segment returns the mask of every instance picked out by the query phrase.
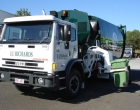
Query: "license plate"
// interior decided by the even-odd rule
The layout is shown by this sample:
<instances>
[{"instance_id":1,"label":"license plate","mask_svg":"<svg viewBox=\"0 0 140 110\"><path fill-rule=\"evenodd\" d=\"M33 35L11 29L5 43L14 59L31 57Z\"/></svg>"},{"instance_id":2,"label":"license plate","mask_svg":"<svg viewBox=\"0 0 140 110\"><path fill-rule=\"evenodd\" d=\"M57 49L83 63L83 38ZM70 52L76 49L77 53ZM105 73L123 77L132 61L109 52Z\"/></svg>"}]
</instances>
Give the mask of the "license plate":
<instances>
[{"instance_id":1,"label":"license plate","mask_svg":"<svg viewBox=\"0 0 140 110\"><path fill-rule=\"evenodd\" d=\"M24 79L15 78L15 83L24 84Z\"/></svg>"},{"instance_id":2,"label":"license plate","mask_svg":"<svg viewBox=\"0 0 140 110\"><path fill-rule=\"evenodd\" d=\"M15 63L16 66L25 66L25 62L17 61Z\"/></svg>"}]
</instances>

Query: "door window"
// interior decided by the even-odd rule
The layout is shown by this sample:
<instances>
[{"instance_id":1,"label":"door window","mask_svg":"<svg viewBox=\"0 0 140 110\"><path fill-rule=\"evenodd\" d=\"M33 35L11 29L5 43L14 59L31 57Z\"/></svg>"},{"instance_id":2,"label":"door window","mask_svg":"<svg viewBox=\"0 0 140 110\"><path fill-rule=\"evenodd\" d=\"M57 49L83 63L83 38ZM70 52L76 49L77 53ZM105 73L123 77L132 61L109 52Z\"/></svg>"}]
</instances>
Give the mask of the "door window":
<instances>
[{"instance_id":1,"label":"door window","mask_svg":"<svg viewBox=\"0 0 140 110\"><path fill-rule=\"evenodd\" d=\"M75 41L76 39L76 30L73 28L71 28L71 41Z\"/></svg>"}]
</instances>

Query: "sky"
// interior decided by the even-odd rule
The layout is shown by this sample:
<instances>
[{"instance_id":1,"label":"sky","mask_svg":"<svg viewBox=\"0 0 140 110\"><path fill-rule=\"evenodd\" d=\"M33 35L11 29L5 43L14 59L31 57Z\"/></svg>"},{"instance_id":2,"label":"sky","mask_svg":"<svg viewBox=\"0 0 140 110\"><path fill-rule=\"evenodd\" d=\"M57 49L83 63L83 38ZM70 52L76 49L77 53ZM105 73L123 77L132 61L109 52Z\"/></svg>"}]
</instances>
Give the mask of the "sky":
<instances>
[{"instance_id":1,"label":"sky","mask_svg":"<svg viewBox=\"0 0 140 110\"><path fill-rule=\"evenodd\" d=\"M20 8L24 8L28 9L29 12L31 12L31 15L41 15L42 13L42 9L44 9L47 15L48 14L49 14L51 10L59 11L64 10L70 10L77 9L77 10L86 12L90 15L98 17L109 22L118 26L121 24L124 25L126 25L127 29L127 31L132 31L135 29L140 30L140 22L139 24L140 18L140 14L139 16L140 8L140 0L1 0L0 3L0 10L1 10L14 14L16 14L16 11L20 10Z\"/></svg>"}]
</instances>

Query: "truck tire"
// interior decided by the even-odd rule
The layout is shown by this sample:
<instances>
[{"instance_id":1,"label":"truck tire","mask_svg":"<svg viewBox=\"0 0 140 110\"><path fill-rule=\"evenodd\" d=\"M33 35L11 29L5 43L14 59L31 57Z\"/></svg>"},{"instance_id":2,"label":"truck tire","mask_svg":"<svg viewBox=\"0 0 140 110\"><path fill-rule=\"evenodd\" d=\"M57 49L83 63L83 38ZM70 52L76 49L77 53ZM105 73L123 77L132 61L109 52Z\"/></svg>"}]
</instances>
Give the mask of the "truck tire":
<instances>
[{"instance_id":1,"label":"truck tire","mask_svg":"<svg viewBox=\"0 0 140 110\"><path fill-rule=\"evenodd\" d=\"M74 69L72 69L70 73L67 85L66 91L65 92L66 98L75 98L79 93L81 89L81 82L82 84L81 76L78 70Z\"/></svg>"},{"instance_id":2,"label":"truck tire","mask_svg":"<svg viewBox=\"0 0 140 110\"><path fill-rule=\"evenodd\" d=\"M28 86L16 85L15 84L16 89L22 92L29 92L35 87L30 85Z\"/></svg>"}]
</instances>

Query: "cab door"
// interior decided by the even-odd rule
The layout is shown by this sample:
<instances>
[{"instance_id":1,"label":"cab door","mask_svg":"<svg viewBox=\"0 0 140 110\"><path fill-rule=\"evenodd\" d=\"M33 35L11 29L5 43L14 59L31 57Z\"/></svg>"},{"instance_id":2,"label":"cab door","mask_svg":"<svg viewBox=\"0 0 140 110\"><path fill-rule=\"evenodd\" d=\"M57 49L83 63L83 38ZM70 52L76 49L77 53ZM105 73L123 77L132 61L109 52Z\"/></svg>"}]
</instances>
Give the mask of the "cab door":
<instances>
[{"instance_id":1,"label":"cab door","mask_svg":"<svg viewBox=\"0 0 140 110\"><path fill-rule=\"evenodd\" d=\"M68 41L65 39L64 38L64 25L62 24L58 24L57 27L56 31L56 35L55 50L56 54L55 55L55 61L57 65L57 70L60 71L64 70L68 62L73 58L77 58L77 53L78 53L77 49L78 51L76 36L76 29L72 27L71 27L70 31L71 31L70 41Z\"/></svg>"}]
</instances>

